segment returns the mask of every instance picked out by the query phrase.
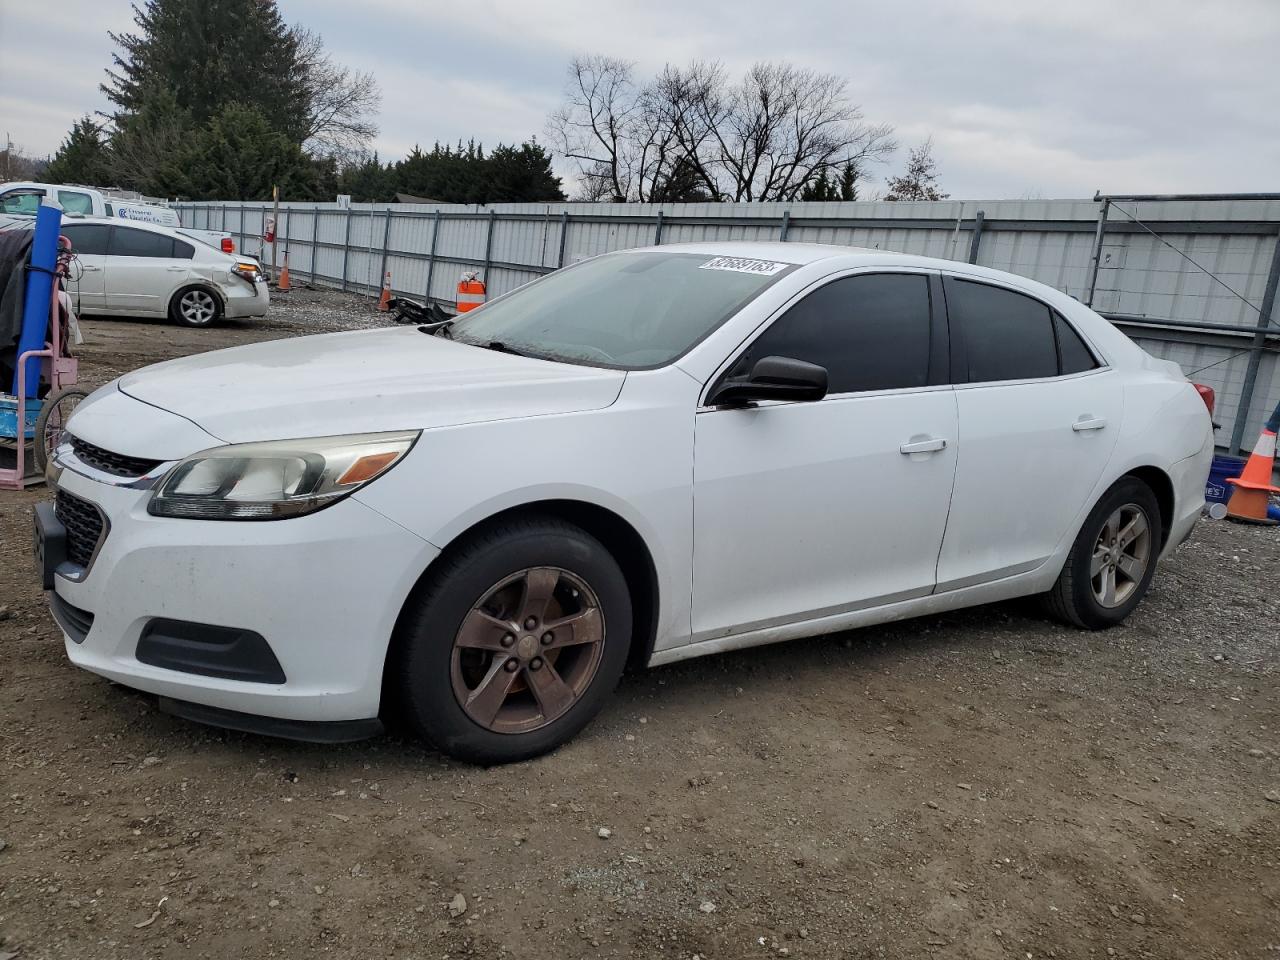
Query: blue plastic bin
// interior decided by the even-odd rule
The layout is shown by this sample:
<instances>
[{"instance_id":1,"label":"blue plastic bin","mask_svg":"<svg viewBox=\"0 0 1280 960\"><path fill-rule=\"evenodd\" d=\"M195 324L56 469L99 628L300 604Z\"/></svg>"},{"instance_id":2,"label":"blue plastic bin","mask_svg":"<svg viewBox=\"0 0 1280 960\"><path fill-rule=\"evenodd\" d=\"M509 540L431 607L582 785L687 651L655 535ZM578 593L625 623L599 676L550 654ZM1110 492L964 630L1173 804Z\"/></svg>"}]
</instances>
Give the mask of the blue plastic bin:
<instances>
[{"instance_id":1,"label":"blue plastic bin","mask_svg":"<svg viewBox=\"0 0 1280 960\"><path fill-rule=\"evenodd\" d=\"M1228 478L1236 478L1241 475L1246 461L1240 458L1221 455L1216 455L1213 460L1206 486L1205 496L1208 503L1225 503L1229 499L1233 489L1231 485L1226 482Z\"/></svg>"},{"instance_id":2,"label":"blue plastic bin","mask_svg":"<svg viewBox=\"0 0 1280 960\"><path fill-rule=\"evenodd\" d=\"M10 395L0 395L0 438L17 439L18 435L18 398ZM26 400L25 418L26 422L24 436L27 440L35 437L35 427L41 408L41 401L33 397Z\"/></svg>"}]
</instances>

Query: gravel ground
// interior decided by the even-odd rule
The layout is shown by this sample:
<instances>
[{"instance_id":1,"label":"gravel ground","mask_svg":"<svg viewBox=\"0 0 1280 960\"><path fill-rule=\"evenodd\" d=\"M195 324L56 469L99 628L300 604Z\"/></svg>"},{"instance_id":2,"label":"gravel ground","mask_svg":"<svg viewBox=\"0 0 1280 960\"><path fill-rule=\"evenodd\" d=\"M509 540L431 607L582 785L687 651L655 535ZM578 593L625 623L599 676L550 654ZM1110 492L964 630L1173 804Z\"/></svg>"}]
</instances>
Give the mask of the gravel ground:
<instances>
[{"instance_id":1,"label":"gravel ground","mask_svg":"<svg viewBox=\"0 0 1280 960\"><path fill-rule=\"evenodd\" d=\"M536 762L489 770L457 765L411 742L390 737L329 749L212 730L158 714L151 700L70 667L28 566L31 492L0 497L0 958L268 957L435 958L479 957L856 958L1280 957L1280 696L1277 692L1280 532L1207 521L1160 571L1150 596L1126 626L1093 635L1046 622L1025 602L1002 605L693 661L627 677L604 715L573 744ZM197 331L144 322L88 321L82 380L97 384L143 364L216 346L382 323L368 300L296 289L262 321Z\"/></svg>"}]
</instances>

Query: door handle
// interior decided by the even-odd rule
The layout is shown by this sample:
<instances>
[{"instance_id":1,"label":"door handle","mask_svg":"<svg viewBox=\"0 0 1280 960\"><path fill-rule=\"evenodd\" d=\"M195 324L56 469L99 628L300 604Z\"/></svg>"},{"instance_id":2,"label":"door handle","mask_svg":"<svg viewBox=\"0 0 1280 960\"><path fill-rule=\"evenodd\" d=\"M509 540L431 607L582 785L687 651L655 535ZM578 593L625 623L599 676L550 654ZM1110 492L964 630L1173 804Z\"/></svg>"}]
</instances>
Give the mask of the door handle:
<instances>
[{"instance_id":1,"label":"door handle","mask_svg":"<svg viewBox=\"0 0 1280 960\"><path fill-rule=\"evenodd\" d=\"M1081 432L1099 430L1104 429L1107 423L1106 418L1099 418L1083 417L1072 423L1072 429L1077 432Z\"/></svg>"},{"instance_id":2,"label":"door handle","mask_svg":"<svg viewBox=\"0 0 1280 960\"><path fill-rule=\"evenodd\" d=\"M102 268L98 266L90 265L86 265L82 264L82 272L100 272Z\"/></svg>"},{"instance_id":3,"label":"door handle","mask_svg":"<svg viewBox=\"0 0 1280 960\"><path fill-rule=\"evenodd\" d=\"M165 269L170 272L176 272L185 271L188 269L182 266L176 265L171 265Z\"/></svg>"},{"instance_id":4,"label":"door handle","mask_svg":"<svg viewBox=\"0 0 1280 960\"><path fill-rule=\"evenodd\" d=\"M946 439L940 438L928 438L921 440L904 443L900 447L900 452L905 455L943 451L947 445Z\"/></svg>"}]
</instances>

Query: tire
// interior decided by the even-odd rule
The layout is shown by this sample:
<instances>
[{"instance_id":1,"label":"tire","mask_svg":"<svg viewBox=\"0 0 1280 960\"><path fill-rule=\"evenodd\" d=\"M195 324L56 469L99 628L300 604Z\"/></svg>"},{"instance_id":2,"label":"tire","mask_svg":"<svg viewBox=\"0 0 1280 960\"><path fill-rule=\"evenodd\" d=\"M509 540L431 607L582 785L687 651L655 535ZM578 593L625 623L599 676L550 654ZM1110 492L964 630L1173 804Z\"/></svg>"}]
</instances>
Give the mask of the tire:
<instances>
[{"instance_id":1,"label":"tire","mask_svg":"<svg viewBox=\"0 0 1280 960\"><path fill-rule=\"evenodd\" d=\"M1042 599L1045 608L1055 618L1084 629L1097 630L1108 628L1124 621L1144 598L1153 577L1163 538L1160 510L1154 494L1145 483L1135 477L1125 477L1112 486L1097 503L1084 522L1055 585ZM1144 523L1146 528L1126 544L1124 533ZM1139 517L1140 521L1131 529L1129 522ZM1140 570L1132 561L1142 558ZM1108 596L1108 575L1111 579Z\"/></svg>"},{"instance_id":2,"label":"tire","mask_svg":"<svg viewBox=\"0 0 1280 960\"><path fill-rule=\"evenodd\" d=\"M217 294L204 287L188 287L178 292L171 301L169 313L174 322L191 327L206 327L214 325L221 319L223 312L222 304Z\"/></svg>"},{"instance_id":3,"label":"tire","mask_svg":"<svg viewBox=\"0 0 1280 960\"><path fill-rule=\"evenodd\" d=\"M75 407L82 400L88 397L90 391L77 387L68 387L49 394L43 401L41 410L36 421L33 448L34 459L41 475L45 472L53 451L60 443L63 426Z\"/></svg>"},{"instance_id":4,"label":"tire","mask_svg":"<svg viewBox=\"0 0 1280 960\"><path fill-rule=\"evenodd\" d=\"M599 541L578 527L551 517L499 521L445 554L411 598L398 624L384 686L410 729L448 755L474 763L495 764L527 760L552 750L578 734L602 708L616 686L626 665L632 630L632 603L624 575L615 559Z\"/></svg>"}]
</instances>

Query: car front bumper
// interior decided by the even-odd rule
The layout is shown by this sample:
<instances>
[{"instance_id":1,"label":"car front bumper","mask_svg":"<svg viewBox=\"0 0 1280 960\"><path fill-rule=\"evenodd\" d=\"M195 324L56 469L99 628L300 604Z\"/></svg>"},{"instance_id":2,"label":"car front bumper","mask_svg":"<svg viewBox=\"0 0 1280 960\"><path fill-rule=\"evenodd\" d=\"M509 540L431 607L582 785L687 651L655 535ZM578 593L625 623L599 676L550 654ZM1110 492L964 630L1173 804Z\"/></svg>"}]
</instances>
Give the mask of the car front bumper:
<instances>
[{"instance_id":1,"label":"car front bumper","mask_svg":"<svg viewBox=\"0 0 1280 960\"><path fill-rule=\"evenodd\" d=\"M96 506L106 529L88 566L64 562L53 572L51 603L64 635L67 655L76 666L171 701L170 711L215 724L218 716L271 718L287 723L256 726L264 732L287 735L288 721L324 723L374 720L379 712L383 666L395 620L415 581L439 551L425 541L351 497L308 516L265 522L183 520L151 517L146 511L150 490L102 482L65 468L57 478L58 489ZM156 664L182 662L184 641L203 663L218 643L244 635L262 638L283 677L244 673L243 662L215 676ZM180 655L139 660L140 640L157 635L179 645ZM243 721L223 724L250 729Z\"/></svg>"},{"instance_id":2,"label":"car front bumper","mask_svg":"<svg viewBox=\"0 0 1280 960\"><path fill-rule=\"evenodd\" d=\"M261 317L267 313L270 300L268 283L264 280L257 281L251 290L246 282L238 280L224 284L224 316L231 319Z\"/></svg>"}]
</instances>

